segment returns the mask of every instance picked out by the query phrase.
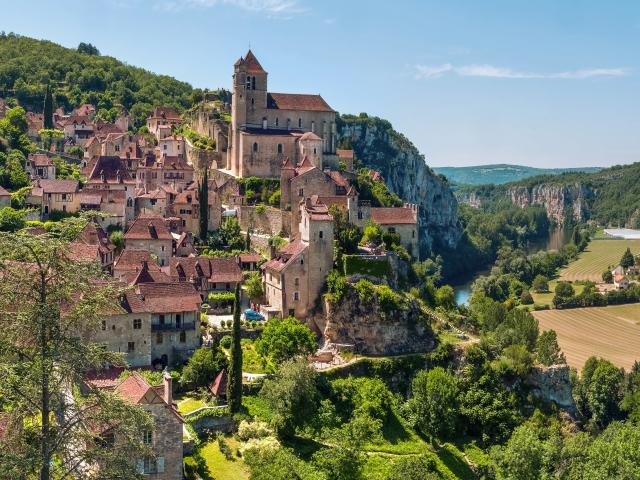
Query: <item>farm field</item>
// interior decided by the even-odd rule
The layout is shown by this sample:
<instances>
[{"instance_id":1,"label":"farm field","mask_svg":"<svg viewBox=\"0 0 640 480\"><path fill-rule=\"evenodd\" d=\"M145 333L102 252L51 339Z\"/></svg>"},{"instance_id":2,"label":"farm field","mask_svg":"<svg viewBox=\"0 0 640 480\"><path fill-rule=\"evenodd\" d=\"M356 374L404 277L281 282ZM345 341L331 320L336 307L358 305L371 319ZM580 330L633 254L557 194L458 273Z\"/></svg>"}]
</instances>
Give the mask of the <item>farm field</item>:
<instances>
[{"instance_id":1,"label":"farm field","mask_svg":"<svg viewBox=\"0 0 640 480\"><path fill-rule=\"evenodd\" d=\"M560 272L560 280L576 281L583 280L587 280L596 282L601 281L601 274L610 266L617 266L624 252L627 248L631 248L632 253L636 255L640 253L640 240L616 240L594 240L590 242L586 250L582 252L577 260L571 263Z\"/></svg>"},{"instance_id":2,"label":"farm field","mask_svg":"<svg viewBox=\"0 0 640 480\"><path fill-rule=\"evenodd\" d=\"M607 359L619 367L624 367L627 371L632 366L635 360L640 360L640 304L561 310L553 310L532 312L539 323L541 332L552 329L556 331L559 344L567 359L567 364L581 370L586 360L591 356L598 356Z\"/></svg>"},{"instance_id":3,"label":"farm field","mask_svg":"<svg viewBox=\"0 0 640 480\"><path fill-rule=\"evenodd\" d=\"M532 296L535 304L546 305L551 306L553 298L555 295L555 289L557 285L557 280L551 280L549 283L549 292L543 293L538 293L531 291ZM574 291L577 295L581 293L584 289L584 285L580 284L573 284Z\"/></svg>"}]
</instances>

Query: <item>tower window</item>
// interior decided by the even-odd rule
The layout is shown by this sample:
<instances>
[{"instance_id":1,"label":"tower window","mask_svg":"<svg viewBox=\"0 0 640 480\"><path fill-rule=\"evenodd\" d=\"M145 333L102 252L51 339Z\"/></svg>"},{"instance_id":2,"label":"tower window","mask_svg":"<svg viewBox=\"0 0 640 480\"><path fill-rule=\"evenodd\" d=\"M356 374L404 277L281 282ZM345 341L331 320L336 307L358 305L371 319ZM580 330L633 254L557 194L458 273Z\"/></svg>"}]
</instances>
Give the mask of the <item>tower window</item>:
<instances>
[{"instance_id":1,"label":"tower window","mask_svg":"<svg viewBox=\"0 0 640 480\"><path fill-rule=\"evenodd\" d=\"M313 151L314 155L317 154L317 149L314 147Z\"/></svg>"},{"instance_id":2,"label":"tower window","mask_svg":"<svg viewBox=\"0 0 640 480\"><path fill-rule=\"evenodd\" d=\"M256 88L256 78L254 75L251 79L252 85L252 90L255 90Z\"/></svg>"},{"instance_id":3,"label":"tower window","mask_svg":"<svg viewBox=\"0 0 640 480\"><path fill-rule=\"evenodd\" d=\"M258 152L258 144L259 143L255 142L253 144L253 152Z\"/></svg>"},{"instance_id":4,"label":"tower window","mask_svg":"<svg viewBox=\"0 0 640 480\"><path fill-rule=\"evenodd\" d=\"M264 117L262 119L262 127L263 129L267 129L267 119L268 118Z\"/></svg>"},{"instance_id":5,"label":"tower window","mask_svg":"<svg viewBox=\"0 0 640 480\"><path fill-rule=\"evenodd\" d=\"M314 132L315 132L315 121L312 121L311 124L311 131Z\"/></svg>"},{"instance_id":6,"label":"tower window","mask_svg":"<svg viewBox=\"0 0 640 480\"><path fill-rule=\"evenodd\" d=\"M275 119L275 126L278 127L279 125L279 120L277 116Z\"/></svg>"},{"instance_id":7,"label":"tower window","mask_svg":"<svg viewBox=\"0 0 640 480\"><path fill-rule=\"evenodd\" d=\"M251 101L252 107L255 103L255 99L252 98Z\"/></svg>"},{"instance_id":8,"label":"tower window","mask_svg":"<svg viewBox=\"0 0 640 480\"><path fill-rule=\"evenodd\" d=\"M282 154L283 152L283 146L282 144L278 144L277 147L277 153Z\"/></svg>"},{"instance_id":9,"label":"tower window","mask_svg":"<svg viewBox=\"0 0 640 480\"><path fill-rule=\"evenodd\" d=\"M246 81L246 88L249 89L251 88L251 77L249 76L247 76Z\"/></svg>"},{"instance_id":10,"label":"tower window","mask_svg":"<svg viewBox=\"0 0 640 480\"><path fill-rule=\"evenodd\" d=\"M298 128L301 128L302 126L302 120L300 117L298 120Z\"/></svg>"},{"instance_id":11,"label":"tower window","mask_svg":"<svg viewBox=\"0 0 640 480\"><path fill-rule=\"evenodd\" d=\"M321 238L322 240L323 236L323 231L320 230L319 233L319 238Z\"/></svg>"}]
</instances>

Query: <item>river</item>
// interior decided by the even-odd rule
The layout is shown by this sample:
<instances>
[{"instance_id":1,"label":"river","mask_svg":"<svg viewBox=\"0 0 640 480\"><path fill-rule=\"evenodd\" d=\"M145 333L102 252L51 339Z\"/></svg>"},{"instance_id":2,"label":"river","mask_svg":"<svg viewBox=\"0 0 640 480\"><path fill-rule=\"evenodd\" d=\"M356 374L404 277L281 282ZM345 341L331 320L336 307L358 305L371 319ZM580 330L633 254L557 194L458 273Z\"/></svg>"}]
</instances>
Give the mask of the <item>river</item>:
<instances>
[{"instance_id":1,"label":"river","mask_svg":"<svg viewBox=\"0 0 640 480\"><path fill-rule=\"evenodd\" d=\"M572 233L572 229L560 228L555 228L549 232L548 237L529 242L526 247L527 254L533 254L540 251L559 250L561 247L570 242ZM490 273L491 268L487 268L476 273L471 279L457 285L453 285L454 290L457 303L467 305L471 295L471 286L475 279L479 277Z\"/></svg>"}]
</instances>

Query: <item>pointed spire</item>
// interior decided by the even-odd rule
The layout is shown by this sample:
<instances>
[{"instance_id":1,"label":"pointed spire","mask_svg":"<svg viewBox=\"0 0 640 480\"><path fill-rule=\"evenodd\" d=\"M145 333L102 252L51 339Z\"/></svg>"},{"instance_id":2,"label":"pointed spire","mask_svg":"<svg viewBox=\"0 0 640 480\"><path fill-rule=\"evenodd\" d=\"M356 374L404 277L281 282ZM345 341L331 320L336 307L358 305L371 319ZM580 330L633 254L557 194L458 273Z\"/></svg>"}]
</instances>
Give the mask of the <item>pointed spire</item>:
<instances>
[{"instance_id":1,"label":"pointed spire","mask_svg":"<svg viewBox=\"0 0 640 480\"><path fill-rule=\"evenodd\" d=\"M246 66L247 72L258 73L267 73L263 68L258 60L250 49L249 50L244 58L244 62Z\"/></svg>"}]
</instances>

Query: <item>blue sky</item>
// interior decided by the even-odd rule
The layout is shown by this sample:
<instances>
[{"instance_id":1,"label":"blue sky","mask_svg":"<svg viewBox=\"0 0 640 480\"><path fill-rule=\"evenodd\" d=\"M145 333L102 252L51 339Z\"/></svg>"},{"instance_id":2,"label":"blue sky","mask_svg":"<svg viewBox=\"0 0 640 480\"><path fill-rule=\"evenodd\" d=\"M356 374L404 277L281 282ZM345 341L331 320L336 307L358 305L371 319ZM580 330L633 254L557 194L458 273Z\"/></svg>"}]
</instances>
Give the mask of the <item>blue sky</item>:
<instances>
[{"instance_id":1,"label":"blue sky","mask_svg":"<svg viewBox=\"0 0 640 480\"><path fill-rule=\"evenodd\" d=\"M364 111L387 119L417 145L431 166L516 163L545 167L607 165L640 161L640 1L523 1L282 0L85 0L71 3L48 0L0 1L0 29L76 47L81 40L95 44L101 52L156 72L171 75L200 87L230 87L233 62L251 47L269 73L270 91L320 93L337 111L354 114Z\"/></svg>"}]
</instances>

